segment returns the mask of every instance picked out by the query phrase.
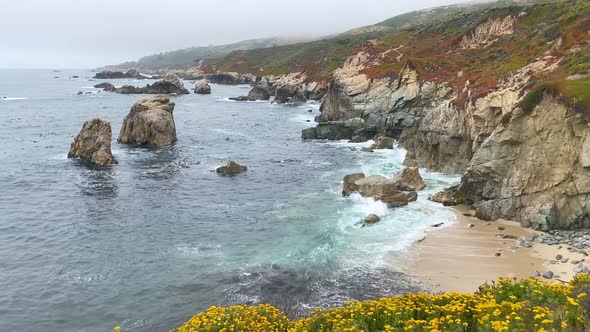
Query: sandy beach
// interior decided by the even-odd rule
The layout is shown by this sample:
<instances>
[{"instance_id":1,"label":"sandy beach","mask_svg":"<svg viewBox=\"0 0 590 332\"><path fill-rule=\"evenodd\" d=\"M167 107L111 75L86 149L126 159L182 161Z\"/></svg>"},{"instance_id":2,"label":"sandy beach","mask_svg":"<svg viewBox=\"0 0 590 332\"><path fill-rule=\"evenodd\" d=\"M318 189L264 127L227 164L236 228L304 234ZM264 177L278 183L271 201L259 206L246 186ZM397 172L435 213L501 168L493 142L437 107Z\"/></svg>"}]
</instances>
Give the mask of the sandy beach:
<instances>
[{"instance_id":1,"label":"sandy beach","mask_svg":"<svg viewBox=\"0 0 590 332\"><path fill-rule=\"evenodd\" d=\"M457 220L454 224L431 229L423 240L416 243L409 257L408 269L406 272L420 280L434 293L441 292L475 292L480 284L495 280L500 277L521 278L533 277L536 271L542 274L551 270L555 275L551 282L568 282L574 276L572 260L583 261L585 257L578 253L570 253L565 247L555 246L534 242L531 248L522 247L518 242L532 235L537 231L521 227L517 222L501 220L491 222L480 220L471 216L475 213L467 206L459 206L452 209L457 213ZM570 260L564 263L555 260L558 255Z\"/></svg>"}]
</instances>

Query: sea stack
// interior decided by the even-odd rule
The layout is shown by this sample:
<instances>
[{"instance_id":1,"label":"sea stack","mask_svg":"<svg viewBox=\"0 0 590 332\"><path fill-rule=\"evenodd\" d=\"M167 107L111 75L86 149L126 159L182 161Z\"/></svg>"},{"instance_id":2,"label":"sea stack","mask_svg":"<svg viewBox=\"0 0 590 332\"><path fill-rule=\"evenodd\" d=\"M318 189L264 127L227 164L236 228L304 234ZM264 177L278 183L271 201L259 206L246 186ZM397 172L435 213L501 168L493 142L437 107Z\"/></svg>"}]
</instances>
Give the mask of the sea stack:
<instances>
[{"instance_id":1,"label":"sea stack","mask_svg":"<svg viewBox=\"0 0 590 332\"><path fill-rule=\"evenodd\" d=\"M81 130L72 143L68 154L68 158L78 158L90 161L100 165L107 165L117 163L112 155L111 146L112 132L110 123L101 119L96 118L85 122Z\"/></svg>"},{"instance_id":2,"label":"sea stack","mask_svg":"<svg viewBox=\"0 0 590 332\"><path fill-rule=\"evenodd\" d=\"M119 143L136 145L163 146L173 144L176 140L176 130L173 115L175 105L166 95L156 95L156 96L142 100L133 105L129 113L125 118L118 140Z\"/></svg>"},{"instance_id":3,"label":"sea stack","mask_svg":"<svg viewBox=\"0 0 590 332\"><path fill-rule=\"evenodd\" d=\"M208 81L209 80L204 79L197 82L194 90L196 94L211 94L211 87Z\"/></svg>"}]
</instances>

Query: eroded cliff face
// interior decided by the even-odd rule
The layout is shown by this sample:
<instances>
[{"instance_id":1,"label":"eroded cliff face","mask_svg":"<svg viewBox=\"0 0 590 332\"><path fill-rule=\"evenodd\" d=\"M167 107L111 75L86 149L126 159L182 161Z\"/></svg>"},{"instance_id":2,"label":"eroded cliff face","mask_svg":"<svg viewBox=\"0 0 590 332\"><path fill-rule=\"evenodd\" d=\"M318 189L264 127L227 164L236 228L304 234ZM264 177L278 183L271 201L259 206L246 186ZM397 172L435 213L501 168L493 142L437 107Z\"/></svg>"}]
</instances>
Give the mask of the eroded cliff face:
<instances>
[{"instance_id":1,"label":"eroded cliff face","mask_svg":"<svg viewBox=\"0 0 590 332\"><path fill-rule=\"evenodd\" d=\"M462 92L455 91L446 83L422 82L411 64L406 64L397 76L370 79L364 72L365 68L379 62L379 55L368 52L361 52L348 60L343 68L337 71L322 104L318 126L304 131L304 138L351 139L355 140L372 138L372 135L386 135L399 140L399 144L408 151L405 162L409 166L424 167L443 172L464 173L459 191L474 203L478 217L485 219L512 218L529 227L545 229L556 228L590 227L590 206L586 205L590 197L590 131L586 116L567 109L563 102L547 95L533 113L525 114L518 106L538 73L552 72L558 68L561 58L548 55L541 56L500 82L483 97L470 99L462 105L456 102L460 94L472 98L468 81Z\"/></svg>"},{"instance_id":2,"label":"eroded cliff face","mask_svg":"<svg viewBox=\"0 0 590 332\"><path fill-rule=\"evenodd\" d=\"M409 166L424 167L443 172L456 173L463 172L480 146L492 133L499 123L513 111L523 94L523 90L532 79L532 74L555 69L559 59L549 56L541 58L522 68L498 84L497 88L482 97L462 105L455 103L459 92L452 90L447 83L422 82L411 63L407 63L398 75L378 78L370 78L363 72L367 67L379 65L383 55L374 51L371 47L367 48L347 60L344 66L336 71L322 104L320 116L316 119L319 123L318 127L309 129L303 134L303 138L336 139L352 139L356 141L372 138L375 134L386 135L399 140L400 145L408 151L405 164ZM468 81L463 92L469 99L471 92Z\"/></svg>"},{"instance_id":3,"label":"eroded cliff face","mask_svg":"<svg viewBox=\"0 0 590 332\"><path fill-rule=\"evenodd\" d=\"M590 227L590 130L587 116L567 109L563 104L551 96L545 95L542 101L530 115L519 109L515 111L509 123L505 125L501 124L481 146L474 156L462 179L460 190L474 201L478 217L491 220L499 218L513 218L520 221L524 226L542 229Z\"/></svg>"}]
</instances>

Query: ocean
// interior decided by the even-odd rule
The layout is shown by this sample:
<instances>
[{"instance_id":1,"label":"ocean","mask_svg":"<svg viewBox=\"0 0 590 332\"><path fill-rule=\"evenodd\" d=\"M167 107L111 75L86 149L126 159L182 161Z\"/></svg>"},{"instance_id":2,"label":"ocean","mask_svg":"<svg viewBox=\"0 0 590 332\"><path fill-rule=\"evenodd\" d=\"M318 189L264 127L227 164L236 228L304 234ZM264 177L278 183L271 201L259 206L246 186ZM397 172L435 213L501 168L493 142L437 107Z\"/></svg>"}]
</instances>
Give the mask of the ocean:
<instances>
[{"instance_id":1,"label":"ocean","mask_svg":"<svg viewBox=\"0 0 590 332\"><path fill-rule=\"evenodd\" d=\"M356 172L391 177L402 168L405 151L399 148L368 153L360 150L372 143L301 141L301 130L314 125L313 120L319 113L319 104L273 105L268 102L233 102L227 98L247 94L249 87L212 85L212 95L172 96L178 141L175 145L158 149L129 147L115 143L123 120L133 103L149 96L106 93L91 87L103 81L92 81L93 73L85 70L0 70L0 331L111 331L116 324L124 331L167 331L212 305L271 303L296 316L318 306L334 306L351 299L368 299L420 290L420 284L404 273L403 262L413 245L433 224L454 222L454 212L427 200L428 195L459 182L459 176L420 170L428 187L419 193L418 201L404 207L389 209L382 203L358 196L342 197L340 183L345 175ZM103 168L67 158L68 148L86 120L98 117L111 122L113 130L113 153L119 164ZM219 176L213 170L231 160L248 166L248 172L232 177ZM361 228L364 217L370 213L381 215L381 223ZM113 85L146 85L146 80L112 80ZM187 89L195 84L185 80Z\"/></svg>"}]
</instances>

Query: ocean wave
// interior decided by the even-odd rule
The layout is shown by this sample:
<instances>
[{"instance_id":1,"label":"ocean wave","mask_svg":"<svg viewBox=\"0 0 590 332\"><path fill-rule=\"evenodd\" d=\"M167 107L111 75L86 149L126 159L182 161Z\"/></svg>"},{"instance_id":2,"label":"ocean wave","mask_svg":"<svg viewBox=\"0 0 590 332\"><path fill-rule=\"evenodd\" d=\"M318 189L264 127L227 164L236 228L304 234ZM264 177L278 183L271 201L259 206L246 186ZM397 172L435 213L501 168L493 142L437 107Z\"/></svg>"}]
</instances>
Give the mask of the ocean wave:
<instances>
[{"instance_id":1,"label":"ocean wave","mask_svg":"<svg viewBox=\"0 0 590 332\"><path fill-rule=\"evenodd\" d=\"M3 101L8 101L23 100L27 100L30 98L20 97L0 97L0 100Z\"/></svg>"}]
</instances>

